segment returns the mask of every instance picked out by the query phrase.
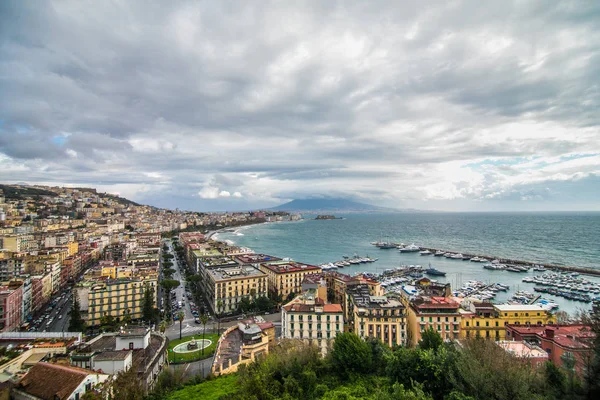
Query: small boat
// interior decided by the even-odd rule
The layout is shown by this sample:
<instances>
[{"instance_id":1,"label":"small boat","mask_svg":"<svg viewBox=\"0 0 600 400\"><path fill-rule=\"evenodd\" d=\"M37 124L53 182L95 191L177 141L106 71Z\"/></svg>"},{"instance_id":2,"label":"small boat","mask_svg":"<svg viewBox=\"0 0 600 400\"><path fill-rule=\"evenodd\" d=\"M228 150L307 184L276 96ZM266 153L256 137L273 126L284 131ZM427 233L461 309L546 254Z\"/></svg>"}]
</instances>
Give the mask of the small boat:
<instances>
[{"instance_id":1,"label":"small boat","mask_svg":"<svg viewBox=\"0 0 600 400\"><path fill-rule=\"evenodd\" d=\"M456 253L458 254L455 254L449 257L452 259L462 259L463 257L464 256L460 253Z\"/></svg>"},{"instance_id":2,"label":"small boat","mask_svg":"<svg viewBox=\"0 0 600 400\"><path fill-rule=\"evenodd\" d=\"M471 258L470 261L473 262L480 262L480 258L476 256L476 257Z\"/></svg>"},{"instance_id":3,"label":"small boat","mask_svg":"<svg viewBox=\"0 0 600 400\"><path fill-rule=\"evenodd\" d=\"M420 248L414 244L413 244L406 246L399 249L399 251L403 253L406 252L419 252L420 250Z\"/></svg>"},{"instance_id":4,"label":"small boat","mask_svg":"<svg viewBox=\"0 0 600 400\"><path fill-rule=\"evenodd\" d=\"M428 250L423 250L425 251L421 251L418 253L422 256L432 255L433 254L432 252Z\"/></svg>"},{"instance_id":5,"label":"small boat","mask_svg":"<svg viewBox=\"0 0 600 400\"><path fill-rule=\"evenodd\" d=\"M429 275L436 276L445 276L446 274L446 272L441 271L431 267L427 269L426 268L424 272Z\"/></svg>"},{"instance_id":6,"label":"small boat","mask_svg":"<svg viewBox=\"0 0 600 400\"><path fill-rule=\"evenodd\" d=\"M444 256L445 253L443 251L439 250L435 252L434 255L436 257Z\"/></svg>"}]
</instances>

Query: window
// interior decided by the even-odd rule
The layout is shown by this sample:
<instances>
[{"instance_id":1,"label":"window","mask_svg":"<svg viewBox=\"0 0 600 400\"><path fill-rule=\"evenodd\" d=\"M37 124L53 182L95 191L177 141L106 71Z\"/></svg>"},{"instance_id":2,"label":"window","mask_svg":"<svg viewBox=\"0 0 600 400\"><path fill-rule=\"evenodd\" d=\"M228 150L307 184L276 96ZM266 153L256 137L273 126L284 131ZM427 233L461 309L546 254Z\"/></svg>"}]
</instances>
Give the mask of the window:
<instances>
[{"instance_id":1,"label":"window","mask_svg":"<svg viewBox=\"0 0 600 400\"><path fill-rule=\"evenodd\" d=\"M468 320L466 323L466 327L469 327L469 323Z\"/></svg>"},{"instance_id":2,"label":"window","mask_svg":"<svg viewBox=\"0 0 600 400\"><path fill-rule=\"evenodd\" d=\"M129 342L129 349L132 350L134 349L134 344L133 342Z\"/></svg>"}]
</instances>

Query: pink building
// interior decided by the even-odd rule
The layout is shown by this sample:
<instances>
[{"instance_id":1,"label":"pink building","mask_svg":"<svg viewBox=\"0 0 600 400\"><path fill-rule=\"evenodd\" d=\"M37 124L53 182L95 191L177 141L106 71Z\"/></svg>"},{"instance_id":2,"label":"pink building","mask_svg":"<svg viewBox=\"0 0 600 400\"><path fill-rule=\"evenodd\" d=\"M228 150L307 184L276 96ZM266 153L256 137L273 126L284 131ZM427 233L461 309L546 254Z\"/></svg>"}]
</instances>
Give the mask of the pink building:
<instances>
[{"instance_id":1,"label":"pink building","mask_svg":"<svg viewBox=\"0 0 600 400\"><path fill-rule=\"evenodd\" d=\"M0 286L0 331L3 332L14 331L19 329L22 321L22 309L23 305L22 288L20 285L18 288L12 289L7 286Z\"/></svg>"}]
</instances>

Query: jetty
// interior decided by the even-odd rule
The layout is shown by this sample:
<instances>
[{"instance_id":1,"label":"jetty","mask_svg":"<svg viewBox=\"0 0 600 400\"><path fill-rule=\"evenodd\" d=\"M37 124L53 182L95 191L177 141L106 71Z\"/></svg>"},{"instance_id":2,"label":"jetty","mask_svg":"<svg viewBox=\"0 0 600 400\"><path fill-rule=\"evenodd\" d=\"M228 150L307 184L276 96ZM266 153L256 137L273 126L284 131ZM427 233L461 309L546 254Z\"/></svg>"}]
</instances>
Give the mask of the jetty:
<instances>
[{"instance_id":1,"label":"jetty","mask_svg":"<svg viewBox=\"0 0 600 400\"><path fill-rule=\"evenodd\" d=\"M540 265L548 269L557 271L574 272L595 276L600 276L600 269L589 268L585 267L568 266L564 265L530 261L509 259L505 258L479 254L473 254L462 252L460 252L463 256L472 258L476 257L490 259L496 259L503 264L509 264L526 267L530 267L534 265ZM433 253L440 251L447 253L460 253L457 251L418 246L423 250L428 250Z\"/></svg>"}]
</instances>

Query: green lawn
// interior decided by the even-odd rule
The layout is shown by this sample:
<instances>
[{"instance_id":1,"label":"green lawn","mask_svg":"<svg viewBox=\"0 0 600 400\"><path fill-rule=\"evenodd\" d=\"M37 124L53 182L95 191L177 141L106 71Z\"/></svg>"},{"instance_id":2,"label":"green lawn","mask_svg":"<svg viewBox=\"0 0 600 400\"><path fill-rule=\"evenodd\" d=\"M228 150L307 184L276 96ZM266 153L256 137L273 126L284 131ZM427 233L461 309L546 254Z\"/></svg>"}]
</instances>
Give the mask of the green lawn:
<instances>
[{"instance_id":1,"label":"green lawn","mask_svg":"<svg viewBox=\"0 0 600 400\"><path fill-rule=\"evenodd\" d=\"M195 385L187 386L170 394L167 400L191 400L195 399L212 400L218 400L223 396L235 393L237 389L237 374L229 374Z\"/></svg>"},{"instance_id":2,"label":"green lawn","mask_svg":"<svg viewBox=\"0 0 600 400\"><path fill-rule=\"evenodd\" d=\"M206 334L204 339L212 341L211 345L204 349L204 357L202 357L202 350L198 350L194 352L188 353L174 353L172 350L174 347L181 343L189 341L193 338L197 340L202 340L202 334L198 334L200 335L186 336L181 339L171 340L169 343L169 348L168 355L170 363L175 363L195 361L203 358L207 358L213 355L216 349L216 346L219 338L219 334Z\"/></svg>"}]
</instances>

